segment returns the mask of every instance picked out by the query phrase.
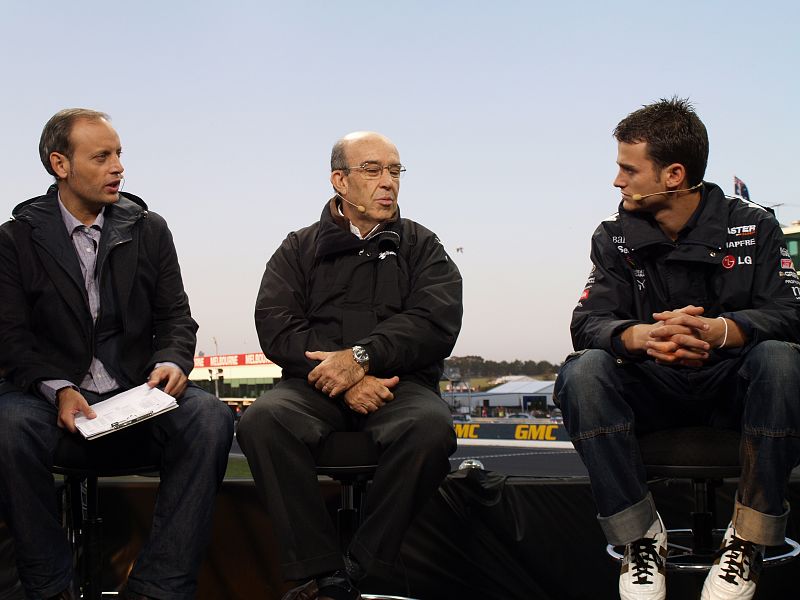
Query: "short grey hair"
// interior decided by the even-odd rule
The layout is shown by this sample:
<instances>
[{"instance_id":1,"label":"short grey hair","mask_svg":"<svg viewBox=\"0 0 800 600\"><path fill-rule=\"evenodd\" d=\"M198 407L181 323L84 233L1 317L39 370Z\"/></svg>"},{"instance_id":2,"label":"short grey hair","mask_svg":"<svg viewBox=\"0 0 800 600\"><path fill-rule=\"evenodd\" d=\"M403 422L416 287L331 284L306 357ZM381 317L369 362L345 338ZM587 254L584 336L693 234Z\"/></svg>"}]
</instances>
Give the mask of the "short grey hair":
<instances>
[{"instance_id":1,"label":"short grey hair","mask_svg":"<svg viewBox=\"0 0 800 600\"><path fill-rule=\"evenodd\" d=\"M73 150L70 139L70 135L75 122L81 119L94 121L101 120L111 121L110 117L106 113L84 108L70 108L61 110L51 117L44 127L39 144L39 152L41 161L46 171L57 179L57 176L50 163L50 155L54 152L62 154L72 159Z\"/></svg>"},{"instance_id":2,"label":"short grey hair","mask_svg":"<svg viewBox=\"0 0 800 600\"><path fill-rule=\"evenodd\" d=\"M331 156L331 172L338 170L348 170L347 160L345 150L347 142L343 137L335 143L332 149Z\"/></svg>"}]
</instances>

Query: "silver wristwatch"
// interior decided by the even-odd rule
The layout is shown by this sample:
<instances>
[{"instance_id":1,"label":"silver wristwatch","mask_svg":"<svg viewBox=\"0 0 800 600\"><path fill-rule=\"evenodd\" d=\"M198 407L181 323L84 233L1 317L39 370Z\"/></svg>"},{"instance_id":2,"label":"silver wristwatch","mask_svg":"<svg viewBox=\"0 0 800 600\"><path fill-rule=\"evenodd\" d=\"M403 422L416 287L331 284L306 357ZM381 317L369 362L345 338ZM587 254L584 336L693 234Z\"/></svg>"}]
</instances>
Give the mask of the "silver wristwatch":
<instances>
[{"instance_id":1,"label":"silver wristwatch","mask_svg":"<svg viewBox=\"0 0 800 600\"><path fill-rule=\"evenodd\" d=\"M365 347L358 345L352 347L353 358L358 365L362 367L365 373L367 373L369 369L369 355Z\"/></svg>"}]
</instances>

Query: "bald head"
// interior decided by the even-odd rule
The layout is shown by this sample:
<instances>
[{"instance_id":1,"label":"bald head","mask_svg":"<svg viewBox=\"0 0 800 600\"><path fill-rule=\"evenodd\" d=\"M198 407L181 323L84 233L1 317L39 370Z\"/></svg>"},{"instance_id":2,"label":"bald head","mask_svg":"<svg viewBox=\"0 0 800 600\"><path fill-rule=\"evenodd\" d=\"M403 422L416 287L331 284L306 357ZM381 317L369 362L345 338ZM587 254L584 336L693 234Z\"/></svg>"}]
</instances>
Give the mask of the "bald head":
<instances>
[{"instance_id":1,"label":"bald head","mask_svg":"<svg viewBox=\"0 0 800 600\"><path fill-rule=\"evenodd\" d=\"M396 147L390 139L380 133L368 131L358 131L347 134L337 141L333 147L331 155L331 171L342 170L346 170L348 166L348 157L354 147L368 143L372 143L379 141L393 148L397 152Z\"/></svg>"}]
</instances>

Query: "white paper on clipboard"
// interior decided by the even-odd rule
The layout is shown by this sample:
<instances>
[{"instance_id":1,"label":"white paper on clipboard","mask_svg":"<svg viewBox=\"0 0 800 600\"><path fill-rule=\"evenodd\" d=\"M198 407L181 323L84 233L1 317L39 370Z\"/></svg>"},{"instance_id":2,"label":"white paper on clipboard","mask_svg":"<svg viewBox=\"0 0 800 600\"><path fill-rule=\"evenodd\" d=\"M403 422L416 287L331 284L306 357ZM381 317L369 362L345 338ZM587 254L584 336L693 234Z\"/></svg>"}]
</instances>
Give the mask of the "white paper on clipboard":
<instances>
[{"instance_id":1,"label":"white paper on clipboard","mask_svg":"<svg viewBox=\"0 0 800 600\"><path fill-rule=\"evenodd\" d=\"M76 429L86 438L90 440L119 430L148 419L178 407L176 399L157 388L151 388L146 383L92 405L97 417L91 420L82 415L77 416L75 420Z\"/></svg>"}]
</instances>

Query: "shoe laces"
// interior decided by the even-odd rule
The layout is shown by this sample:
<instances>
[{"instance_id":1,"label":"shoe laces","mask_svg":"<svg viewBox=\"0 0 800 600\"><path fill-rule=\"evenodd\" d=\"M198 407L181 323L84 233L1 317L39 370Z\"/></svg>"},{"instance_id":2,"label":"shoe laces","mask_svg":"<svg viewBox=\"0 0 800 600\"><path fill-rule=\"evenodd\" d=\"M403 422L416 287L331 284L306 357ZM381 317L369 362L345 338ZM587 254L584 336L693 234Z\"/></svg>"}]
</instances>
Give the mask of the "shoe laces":
<instances>
[{"instance_id":1,"label":"shoe laces","mask_svg":"<svg viewBox=\"0 0 800 600\"><path fill-rule=\"evenodd\" d=\"M761 560L761 550L751 542L743 540L737 537L733 537L730 543L719 551L721 559L720 573L719 577L732 585L739 585L739 580L746 581L755 580Z\"/></svg>"},{"instance_id":2,"label":"shoe laces","mask_svg":"<svg viewBox=\"0 0 800 600\"><path fill-rule=\"evenodd\" d=\"M660 563L661 559L657 547L657 540L654 538L643 538L634 542L630 543L631 570L633 574L634 583L639 584L653 583L654 571Z\"/></svg>"}]
</instances>

